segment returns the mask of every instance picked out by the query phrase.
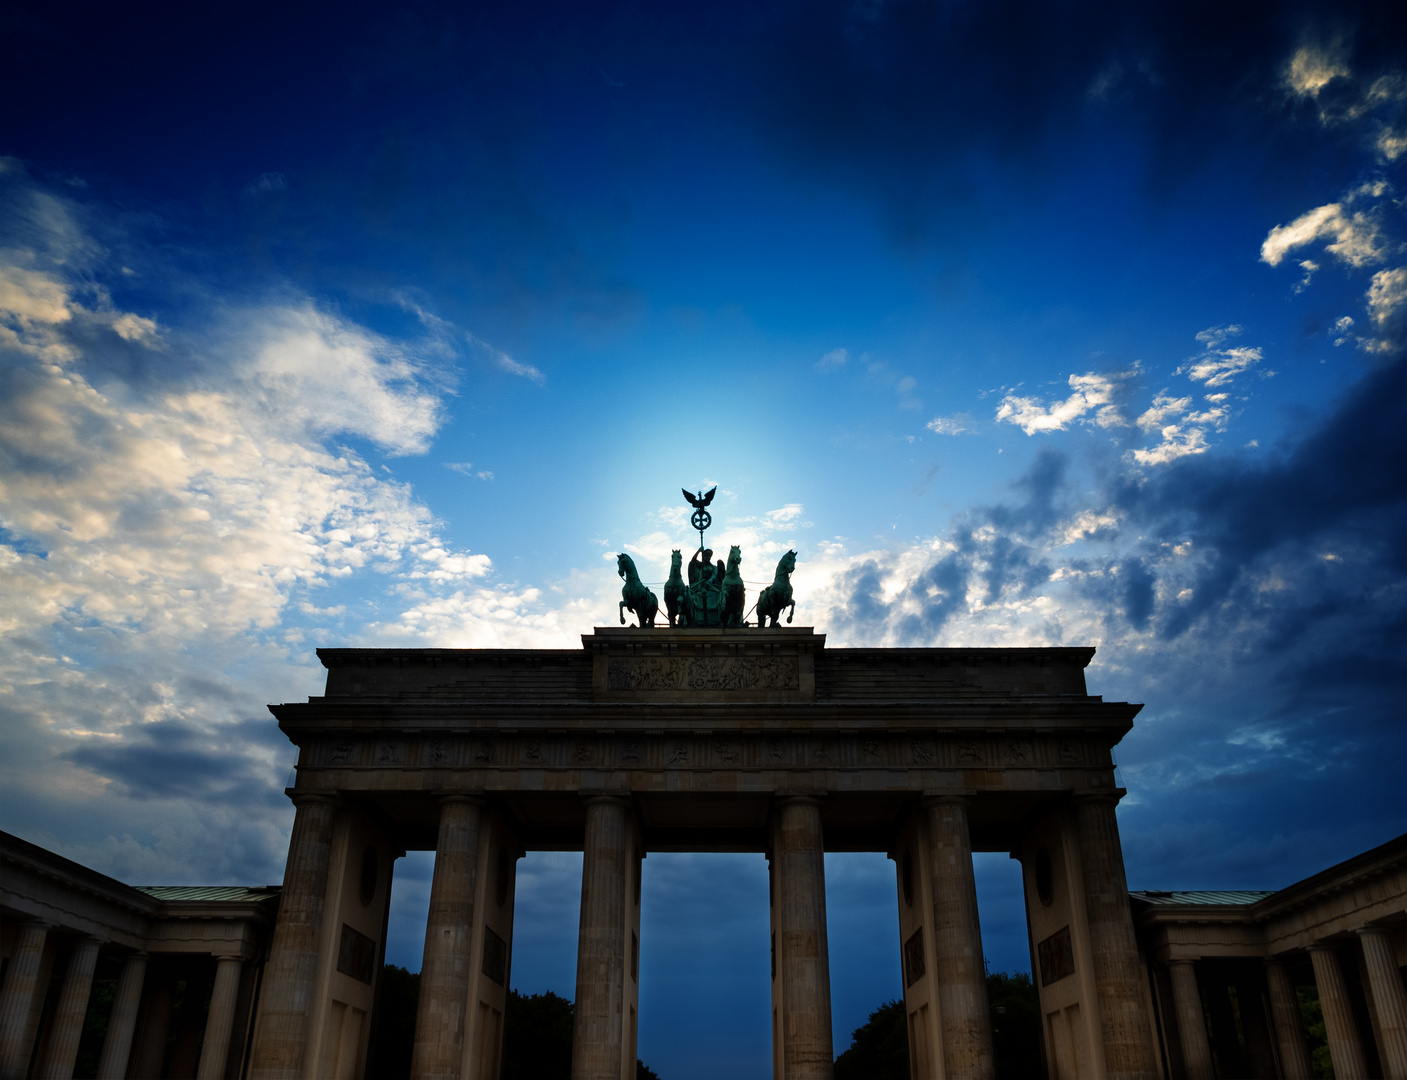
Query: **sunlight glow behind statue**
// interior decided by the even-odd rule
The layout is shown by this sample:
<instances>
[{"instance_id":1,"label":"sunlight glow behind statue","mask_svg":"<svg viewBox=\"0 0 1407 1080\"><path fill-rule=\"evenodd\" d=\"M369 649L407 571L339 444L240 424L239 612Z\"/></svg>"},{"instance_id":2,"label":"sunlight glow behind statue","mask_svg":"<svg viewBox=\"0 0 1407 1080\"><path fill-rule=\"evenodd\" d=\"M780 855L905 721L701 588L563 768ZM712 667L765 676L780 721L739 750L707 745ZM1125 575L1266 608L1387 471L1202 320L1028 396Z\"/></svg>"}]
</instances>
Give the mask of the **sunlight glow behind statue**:
<instances>
[{"instance_id":1,"label":"sunlight glow behind statue","mask_svg":"<svg viewBox=\"0 0 1407 1080\"><path fill-rule=\"evenodd\" d=\"M740 545L731 545L727 561L713 562L713 549L705 545L705 531L712 525L712 516L707 509L717 491L716 485L707 492L690 493L688 489L681 489L687 503L695 509L689 522L699 533L699 547L689 562L687 586L684 580L681 549L672 550L670 574L664 585L666 614L670 628L738 628L747 627L746 584L741 575L742 554ZM638 627L654 627L660 600L641 579L632 557L622 552L617 559L618 574L625 582L619 607L620 622L624 626L626 609L636 615ZM796 565L796 551L790 550L779 560L772 584L763 590L756 605L758 628L766 627L769 617L774 628L779 625L780 612L786 608L788 624L796 611L789 578Z\"/></svg>"}]
</instances>

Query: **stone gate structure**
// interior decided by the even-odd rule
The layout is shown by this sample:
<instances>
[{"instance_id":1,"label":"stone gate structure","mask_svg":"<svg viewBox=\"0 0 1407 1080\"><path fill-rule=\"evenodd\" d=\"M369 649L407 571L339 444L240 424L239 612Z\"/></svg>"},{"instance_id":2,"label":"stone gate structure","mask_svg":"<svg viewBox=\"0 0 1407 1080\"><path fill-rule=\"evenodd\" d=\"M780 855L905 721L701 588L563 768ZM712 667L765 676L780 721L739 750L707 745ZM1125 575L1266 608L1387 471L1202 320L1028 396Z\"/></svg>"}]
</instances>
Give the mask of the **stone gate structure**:
<instances>
[{"instance_id":1,"label":"stone gate structure","mask_svg":"<svg viewBox=\"0 0 1407 1080\"><path fill-rule=\"evenodd\" d=\"M1083 674L1094 649L829 649L812 629L595 629L579 650L319 650L328 675L325 695L272 709L298 753L295 826L253 1040L253 1078L361 1077L384 941L392 862L405 848L436 850L412 1069L414 1077L497 1077L511 956L515 864L528 849L584 851L573 1068L577 1080L629 1080L636 1058L642 862L649 851L756 851L770 862L774 1075L787 1078L830 1077L832 1048L823 851L886 851L894 860L911 1057L914 1077L990 1077L993 1063L971 851L1009 851L1024 867L1026 905L1040 990L1048 1059L1056 1076L1155 1077L1152 1002L1135 941L1116 820L1112 752L1141 707L1088 695Z\"/></svg>"}]
</instances>

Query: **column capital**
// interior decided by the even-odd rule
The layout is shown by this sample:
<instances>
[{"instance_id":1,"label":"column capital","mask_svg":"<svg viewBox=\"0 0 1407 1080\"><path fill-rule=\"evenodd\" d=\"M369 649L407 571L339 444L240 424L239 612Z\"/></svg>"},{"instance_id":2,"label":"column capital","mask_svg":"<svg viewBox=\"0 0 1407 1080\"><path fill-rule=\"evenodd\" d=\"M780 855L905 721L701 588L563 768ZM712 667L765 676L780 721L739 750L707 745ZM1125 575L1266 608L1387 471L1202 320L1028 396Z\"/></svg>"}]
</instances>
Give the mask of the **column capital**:
<instances>
[{"instance_id":1,"label":"column capital","mask_svg":"<svg viewBox=\"0 0 1407 1080\"><path fill-rule=\"evenodd\" d=\"M1318 941L1305 946L1306 951L1310 953L1317 953L1315 952L1337 954L1338 946L1336 943L1325 941Z\"/></svg>"},{"instance_id":2,"label":"column capital","mask_svg":"<svg viewBox=\"0 0 1407 1080\"><path fill-rule=\"evenodd\" d=\"M624 793L598 792L594 793L581 793L582 803L587 806L598 804L613 804L627 806L631 804L631 799Z\"/></svg>"},{"instance_id":3,"label":"column capital","mask_svg":"<svg viewBox=\"0 0 1407 1080\"><path fill-rule=\"evenodd\" d=\"M243 963L246 959L243 953L242 949L237 946L218 948L212 951L211 956L217 961L233 960Z\"/></svg>"},{"instance_id":4,"label":"column capital","mask_svg":"<svg viewBox=\"0 0 1407 1080\"><path fill-rule=\"evenodd\" d=\"M440 806L451 805L472 805L482 807L486 805L486 801L482 793L449 793L436 796L436 801Z\"/></svg>"},{"instance_id":5,"label":"column capital","mask_svg":"<svg viewBox=\"0 0 1407 1080\"><path fill-rule=\"evenodd\" d=\"M970 808L972 801L971 795L956 793L945 793L943 794L925 794L921 800L921 804L925 809L937 806L948 805L955 805Z\"/></svg>"},{"instance_id":6,"label":"column capital","mask_svg":"<svg viewBox=\"0 0 1407 1080\"><path fill-rule=\"evenodd\" d=\"M1370 924L1361 927L1355 928L1354 933L1360 937L1381 936L1387 936L1389 932L1387 928L1376 925Z\"/></svg>"},{"instance_id":7,"label":"column capital","mask_svg":"<svg viewBox=\"0 0 1407 1080\"><path fill-rule=\"evenodd\" d=\"M824 805L824 799L814 794L787 794L783 793L774 797L775 804L779 806L792 805L810 805L819 807Z\"/></svg>"},{"instance_id":8,"label":"column capital","mask_svg":"<svg viewBox=\"0 0 1407 1080\"><path fill-rule=\"evenodd\" d=\"M288 796L295 806L299 808L306 806L325 805L335 809L340 808L343 804L342 800L336 795L327 793L301 792L294 789L287 789Z\"/></svg>"},{"instance_id":9,"label":"column capital","mask_svg":"<svg viewBox=\"0 0 1407 1080\"><path fill-rule=\"evenodd\" d=\"M1196 960L1188 958L1172 958L1166 961L1169 968L1180 967L1186 966L1190 967L1196 964Z\"/></svg>"},{"instance_id":10,"label":"column capital","mask_svg":"<svg viewBox=\"0 0 1407 1080\"><path fill-rule=\"evenodd\" d=\"M1126 789L1117 788L1113 789L1094 790L1078 792L1071 796L1071 803L1076 807L1098 805L1116 806L1126 793Z\"/></svg>"}]
</instances>

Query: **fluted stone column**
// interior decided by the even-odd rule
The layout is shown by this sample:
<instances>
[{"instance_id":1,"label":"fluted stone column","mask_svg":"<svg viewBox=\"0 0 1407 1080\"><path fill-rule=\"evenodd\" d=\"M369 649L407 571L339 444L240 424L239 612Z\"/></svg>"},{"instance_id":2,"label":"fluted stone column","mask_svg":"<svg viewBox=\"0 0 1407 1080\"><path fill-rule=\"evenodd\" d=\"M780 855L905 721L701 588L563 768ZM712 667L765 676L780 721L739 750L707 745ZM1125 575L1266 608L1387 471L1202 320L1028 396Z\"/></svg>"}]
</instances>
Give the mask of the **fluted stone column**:
<instances>
[{"instance_id":1,"label":"fluted stone column","mask_svg":"<svg viewBox=\"0 0 1407 1080\"><path fill-rule=\"evenodd\" d=\"M51 1026L46 1053L37 1075L43 1080L68 1080L72 1076L87 1009L100 942L93 938L82 938L74 944L65 973L57 1008Z\"/></svg>"},{"instance_id":2,"label":"fluted stone column","mask_svg":"<svg viewBox=\"0 0 1407 1080\"><path fill-rule=\"evenodd\" d=\"M1188 1080L1213 1080L1215 1074L1201 999L1196 979L1194 961L1183 959L1168 962L1183 1056Z\"/></svg>"},{"instance_id":3,"label":"fluted stone column","mask_svg":"<svg viewBox=\"0 0 1407 1080\"><path fill-rule=\"evenodd\" d=\"M238 955L217 955L217 967L206 1022L196 1080L219 1080L224 1076L243 962L243 958Z\"/></svg>"},{"instance_id":4,"label":"fluted stone column","mask_svg":"<svg viewBox=\"0 0 1407 1080\"><path fill-rule=\"evenodd\" d=\"M1115 810L1117 795L1077 796L1074 807L1078 830L1087 919L1106 1068L1108 1080L1152 1080L1158 1073L1144 997Z\"/></svg>"},{"instance_id":5,"label":"fluted stone column","mask_svg":"<svg viewBox=\"0 0 1407 1080\"><path fill-rule=\"evenodd\" d=\"M334 826L340 803L334 798L318 795L294 795L296 810L276 927L265 972L257 1040L251 1070L252 1080L302 1080L309 1010L315 994Z\"/></svg>"},{"instance_id":6,"label":"fluted stone column","mask_svg":"<svg viewBox=\"0 0 1407 1080\"><path fill-rule=\"evenodd\" d=\"M452 796L442 799L424 951L411 1071L414 1080L441 1080L459 1077L462 1065L465 1021L468 1005L469 967L474 941L475 912L474 905L483 804L479 798Z\"/></svg>"},{"instance_id":7,"label":"fluted stone column","mask_svg":"<svg viewBox=\"0 0 1407 1080\"><path fill-rule=\"evenodd\" d=\"M1266 959L1265 969L1277 1044L1279 1048L1282 1069L1285 1080L1311 1080L1312 1074L1306 1038L1301 1018L1298 999L1286 965L1279 960Z\"/></svg>"},{"instance_id":8,"label":"fluted stone column","mask_svg":"<svg viewBox=\"0 0 1407 1080\"><path fill-rule=\"evenodd\" d=\"M125 1080L148 961L147 953L137 953L127 958L120 977L97 1071L97 1080Z\"/></svg>"},{"instance_id":9,"label":"fluted stone column","mask_svg":"<svg viewBox=\"0 0 1407 1080\"><path fill-rule=\"evenodd\" d=\"M945 1075L952 1080L979 1080L995 1074L983 954L972 861L967 799L960 796L944 796L925 800L929 824L933 905L932 929L935 970L933 975L941 1024Z\"/></svg>"},{"instance_id":10,"label":"fluted stone column","mask_svg":"<svg viewBox=\"0 0 1407 1080\"><path fill-rule=\"evenodd\" d=\"M782 995L781 1031L785 1080L829 1080L833 1075L833 1051L824 870L824 847L820 800L799 796L781 799L777 805L779 820L773 850L780 936L778 948Z\"/></svg>"},{"instance_id":11,"label":"fluted stone column","mask_svg":"<svg viewBox=\"0 0 1407 1080\"><path fill-rule=\"evenodd\" d=\"M3 985L0 989L0 1080L17 1080L26 1074L33 1048L28 1037L28 1023L35 1001L38 977L49 926L40 920L22 923L17 931L10 962L6 969Z\"/></svg>"},{"instance_id":12,"label":"fluted stone column","mask_svg":"<svg viewBox=\"0 0 1407 1080\"><path fill-rule=\"evenodd\" d=\"M1325 944L1309 946L1310 954L1319 995L1335 1076L1344 1080L1367 1077L1366 1065L1356 1024L1341 972L1336 947Z\"/></svg>"},{"instance_id":13,"label":"fluted stone column","mask_svg":"<svg viewBox=\"0 0 1407 1080\"><path fill-rule=\"evenodd\" d=\"M622 1074L624 987L626 972L625 908L627 897L630 802L622 797L600 796L587 800L579 937L572 1070L572 1080L619 1080Z\"/></svg>"},{"instance_id":14,"label":"fluted stone column","mask_svg":"<svg viewBox=\"0 0 1407 1080\"><path fill-rule=\"evenodd\" d=\"M1407 1080L1407 997L1396 961L1395 952L1386 930L1371 926L1356 930L1362 944L1382 1049L1382 1063L1386 1080Z\"/></svg>"}]
</instances>

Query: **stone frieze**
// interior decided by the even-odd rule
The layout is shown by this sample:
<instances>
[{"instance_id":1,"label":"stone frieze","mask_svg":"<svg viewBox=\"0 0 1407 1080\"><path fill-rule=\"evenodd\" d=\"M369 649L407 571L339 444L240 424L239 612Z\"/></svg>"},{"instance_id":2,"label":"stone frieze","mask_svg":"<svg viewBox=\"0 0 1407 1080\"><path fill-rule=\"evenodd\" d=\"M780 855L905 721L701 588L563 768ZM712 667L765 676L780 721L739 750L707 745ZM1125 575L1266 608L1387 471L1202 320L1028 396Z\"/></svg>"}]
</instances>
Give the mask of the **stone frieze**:
<instances>
[{"instance_id":1,"label":"stone frieze","mask_svg":"<svg viewBox=\"0 0 1407 1080\"><path fill-rule=\"evenodd\" d=\"M680 691L714 692L719 691L794 691L800 688L799 660L796 656L727 656L723 657L614 657L610 661L607 673L608 690L620 692Z\"/></svg>"}]
</instances>

